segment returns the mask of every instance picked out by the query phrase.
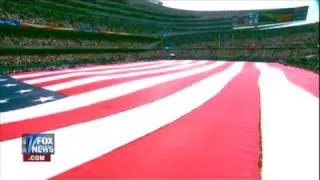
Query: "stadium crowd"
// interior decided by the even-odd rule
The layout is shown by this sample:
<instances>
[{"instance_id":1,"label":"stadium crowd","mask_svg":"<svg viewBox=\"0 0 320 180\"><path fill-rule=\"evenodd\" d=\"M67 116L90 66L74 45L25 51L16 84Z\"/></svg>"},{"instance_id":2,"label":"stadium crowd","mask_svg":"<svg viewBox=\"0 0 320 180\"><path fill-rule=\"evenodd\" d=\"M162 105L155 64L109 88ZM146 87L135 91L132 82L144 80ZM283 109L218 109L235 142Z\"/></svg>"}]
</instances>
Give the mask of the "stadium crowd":
<instances>
[{"instance_id":1,"label":"stadium crowd","mask_svg":"<svg viewBox=\"0 0 320 180\"><path fill-rule=\"evenodd\" d=\"M210 41L201 42L197 42L189 41L191 43L184 44L176 48L183 49L187 49L196 47L199 48L249 48L253 49L258 48L272 48L291 47L295 46L304 47L317 47L318 43L319 34L315 32L305 32L301 33L288 35L282 36L284 35L279 35L268 37L263 37L261 38L252 36L251 38L238 38L234 37L224 38L217 38ZM179 38L174 40L179 41ZM179 42L176 43L179 44Z\"/></svg>"},{"instance_id":2,"label":"stadium crowd","mask_svg":"<svg viewBox=\"0 0 320 180\"><path fill-rule=\"evenodd\" d=\"M86 54L68 54L46 55L26 55L0 56L0 65L2 73L40 69L48 69L67 68L75 66L80 66L90 64L101 64L117 62L138 61L150 61L160 59L173 59L170 55L173 52L175 55L174 59L186 59L211 60L223 60L254 61L272 62L276 61L281 63L299 66L319 72L319 48L297 49L258 49L254 50L242 49L200 49L184 50L151 50L143 52L94 53Z\"/></svg>"},{"instance_id":3,"label":"stadium crowd","mask_svg":"<svg viewBox=\"0 0 320 180\"><path fill-rule=\"evenodd\" d=\"M3 35L2 36L0 32L0 46L13 47L101 47L122 48L128 48L132 47L137 48L141 48L147 45L147 44L142 42L124 41L117 41L117 42L105 40L97 40L75 39L58 39L53 37L51 38L39 38L19 37Z\"/></svg>"},{"instance_id":4,"label":"stadium crowd","mask_svg":"<svg viewBox=\"0 0 320 180\"><path fill-rule=\"evenodd\" d=\"M40 47L57 48L74 47L72 48L82 47L143 48L149 48L149 51L139 52L112 52L106 53L102 51L89 54L81 53L69 52L38 55L40 54L28 55L17 54L9 55L0 55L0 64L2 72L30 69L52 68L65 67L88 64L105 63L120 61L148 60L161 59L171 59L169 53L176 53L176 59L212 59L249 60L278 61L284 63L306 64L307 68L319 71L319 63L313 63L319 60L319 23L315 24L293 28L283 28L278 30L234 31L227 32L223 31L217 33L207 32L203 34L188 34L179 36L165 37L174 45L170 48L175 50L164 50L167 45L155 46L158 42L140 42L129 40L111 41L107 39L83 37L79 35L74 38L69 38L67 34L65 38L61 38L61 34L57 37L44 37L33 35L29 37L27 33L24 35L5 34L0 32L0 47L24 48ZM24 22L35 24L54 24L63 27L71 27L81 29L85 31L92 30L103 30L153 33L151 32L160 31L163 26L158 26L157 23L147 24L149 23L130 22L122 19L108 18L108 14L95 8L89 10L88 8L82 8L78 6L71 8L71 1L65 1L65 4L58 1L44 0L36 1L37 5L33 5L35 0L22 1L20 0L12 0L10 1L0 1L0 18L6 18L20 20Z\"/></svg>"},{"instance_id":5,"label":"stadium crowd","mask_svg":"<svg viewBox=\"0 0 320 180\"><path fill-rule=\"evenodd\" d=\"M93 64L110 63L121 61L122 62L129 61L133 61L132 55L124 53L100 53L92 54L68 54L46 55L20 55L0 56L0 65L1 73L13 73L23 71L44 70L52 70L61 69L79 66L89 65Z\"/></svg>"},{"instance_id":6,"label":"stadium crowd","mask_svg":"<svg viewBox=\"0 0 320 180\"><path fill-rule=\"evenodd\" d=\"M82 7L78 7L67 3L72 3L71 1L62 3L57 2L53 1L48 1L44 0L38 1L31 0L27 1L12 0L10 1L0 1L0 16L4 18L18 20L24 23L36 24L41 25L53 25L61 27L69 28L73 28L85 31L89 31L93 32L102 31L127 32L134 33L151 33L161 31L161 27L156 25L158 23L146 23L133 22L125 19L113 18L109 18L110 14L105 10L99 10L99 11Z\"/></svg>"},{"instance_id":7,"label":"stadium crowd","mask_svg":"<svg viewBox=\"0 0 320 180\"><path fill-rule=\"evenodd\" d=\"M67 1L45 0L30 0L26 1L16 0L12 0L8 1L0 1L0 5L2 8L0 15L12 19L18 20L24 23L42 25L56 26L60 27L77 29L83 31L97 32L102 31L123 32L139 34L162 34L168 32L174 31L178 33L189 31L209 31L213 29L231 29L232 25L231 18L213 19L200 19L199 16L189 15L175 15L163 13L163 8L144 11L141 7L140 10L129 8L119 7L119 1L113 1L106 3L106 1L99 1L77 0ZM200 20L204 23L198 23L199 19Z\"/></svg>"},{"instance_id":8,"label":"stadium crowd","mask_svg":"<svg viewBox=\"0 0 320 180\"><path fill-rule=\"evenodd\" d=\"M248 37L229 36L220 36L214 38L210 41L200 41L196 38L193 39L186 36L179 38L175 37L172 41L177 46L172 50L164 50L165 44L159 44L153 48L142 52L113 52L105 53L104 51L87 54L79 52L74 52L66 54L61 54L27 55L14 55L0 56L1 63L0 64L2 72L30 69L53 68L75 66L88 64L107 63L122 61L151 60L160 59L172 59L169 53L175 53L175 59L224 59L228 60L277 61L285 64L289 64L304 67L319 72L319 54L318 29L315 31L302 31L298 33L285 33L281 34L281 31L272 36L259 36L252 33ZM89 47L110 46L108 45L116 46L114 42L84 39L72 39L64 40L53 37L51 38L45 38L4 36L0 36L0 41L2 45L21 46L29 47L36 46L45 46L74 47L81 46ZM126 41L118 41L124 47L131 47L133 43L135 47L140 46L133 41L128 41L128 45ZM153 44L156 42L143 42L142 40L141 44ZM300 26L298 29L304 28ZM271 33L273 31L266 31Z\"/></svg>"}]
</instances>

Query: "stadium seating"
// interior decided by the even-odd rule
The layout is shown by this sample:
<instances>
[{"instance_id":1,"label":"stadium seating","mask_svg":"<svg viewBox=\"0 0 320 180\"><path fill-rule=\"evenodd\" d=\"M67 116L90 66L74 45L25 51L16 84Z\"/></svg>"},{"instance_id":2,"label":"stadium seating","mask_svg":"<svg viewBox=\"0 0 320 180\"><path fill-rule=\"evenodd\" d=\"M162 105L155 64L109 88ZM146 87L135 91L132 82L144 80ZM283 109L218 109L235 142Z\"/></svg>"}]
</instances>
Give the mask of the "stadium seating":
<instances>
[{"instance_id":1,"label":"stadium seating","mask_svg":"<svg viewBox=\"0 0 320 180\"><path fill-rule=\"evenodd\" d=\"M58 0L32 0L26 1L12 0L10 1L0 1L0 18L14 21L21 27L1 26L0 37L1 68L3 72L20 69L51 67L57 67L65 63L70 64L72 58L77 65L92 63L110 62L126 60L172 59L169 54L174 52L177 59L220 59L270 61L277 61L288 64L302 64L301 66L317 71L319 67L318 59L319 41L319 23L295 27L265 30L231 30L232 20L229 13L216 12L212 13L201 13L179 10L175 10L145 2L98 0L91 1L87 0L72 0L68 1ZM131 34L120 34L127 31ZM130 48L134 50L124 50ZM247 12L238 12L242 14Z\"/></svg>"},{"instance_id":2,"label":"stadium seating","mask_svg":"<svg viewBox=\"0 0 320 180\"><path fill-rule=\"evenodd\" d=\"M13 19L19 19L26 23L37 24L42 24L55 23L65 27L72 27L84 30L100 30L121 31L137 33L161 33L166 31L169 29L176 31L188 31L192 30L203 31L209 30L214 28L217 29L231 28L231 19L208 19L190 18L186 21L185 17L174 18L171 14L169 17L163 16L159 13L148 14L150 10L145 12L140 12L136 10L132 11L132 8L129 10L118 9L123 7L123 5L116 3L104 2L96 1L92 2L84 1L51 1L47 0L35 1L34 0L26 1L13 0L11 1L1 1L0 4L3 8L5 15Z\"/></svg>"},{"instance_id":3,"label":"stadium seating","mask_svg":"<svg viewBox=\"0 0 320 180\"><path fill-rule=\"evenodd\" d=\"M0 34L0 42L1 46L12 47L107 47L118 48L123 47L127 48L134 47L143 47L144 43L130 42L115 42L103 40L94 40L72 39L67 39L45 38L38 38L20 37L8 36L4 36Z\"/></svg>"}]
</instances>

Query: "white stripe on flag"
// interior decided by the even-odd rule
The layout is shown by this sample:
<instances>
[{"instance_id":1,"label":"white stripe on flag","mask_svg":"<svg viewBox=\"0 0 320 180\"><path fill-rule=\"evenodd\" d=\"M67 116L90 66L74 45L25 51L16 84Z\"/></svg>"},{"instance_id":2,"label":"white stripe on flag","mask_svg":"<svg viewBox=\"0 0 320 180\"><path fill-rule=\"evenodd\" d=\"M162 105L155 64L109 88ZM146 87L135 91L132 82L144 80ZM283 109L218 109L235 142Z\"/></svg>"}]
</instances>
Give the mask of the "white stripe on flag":
<instances>
[{"instance_id":1,"label":"white stripe on flag","mask_svg":"<svg viewBox=\"0 0 320 180\"><path fill-rule=\"evenodd\" d=\"M152 68L159 68L170 65L171 63L166 62L166 63L151 64L151 65L139 67L129 67L117 69L108 70L98 71L80 72L79 71L77 72L65 74L56 75L47 77L40 78L29 80L24 81L25 83L32 84L40 83L50 81L56 80L73 77L87 75L105 75L115 73L130 71L139 70L146 70ZM187 60L186 62L182 62L184 63L188 62Z\"/></svg>"},{"instance_id":2,"label":"white stripe on flag","mask_svg":"<svg viewBox=\"0 0 320 180\"><path fill-rule=\"evenodd\" d=\"M158 61L154 62L140 62L127 64L113 65L102 65L91 67L80 68L74 69L70 69L54 71L42 72L35 72L24 74L17 75L13 75L12 77L17 79L35 77L47 75L61 74L64 73L84 71L99 70L109 69L118 68L133 67L148 64L152 64L159 63L159 61ZM162 61L160 61L160 62L164 62Z\"/></svg>"},{"instance_id":3,"label":"white stripe on flag","mask_svg":"<svg viewBox=\"0 0 320 180\"><path fill-rule=\"evenodd\" d=\"M216 63L202 67L180 72L175 73L171 73L159 76L141 79L108 87L95 90L77 95L64 98L59 100L37 105L30 107L25 108L1 113L1 124L12 122L20 121L26 119L44 116L56 113L63 112L86 106L114 98L137 91L142 89L173 80L183 78L204 72L208 71L224 64L226 62L216 62Z\"/></svg>"},{"instance_id":4,"label":"white stripe on flag","mask_svg":"<svg viewBox=\"0 0 320 180\"><path fill-rule=\"evenodd\" d=\"M207 64L207 61L201 61L196 63L188 64L185 63L181 64L176 64L176 66L164 68L162 69L150 70L135 72L120 74L111 75L95 76L70 81L53 85L42 87L45 89L53 91L57 91L82 85L83 85L100 81L115 79L119 78L132 77L142 75L148 75L156 73L167 72L175 70L180 70L188 68L197 65Z\"/></svg>"},{"instance_id":5,"label":"white stripe on flag","mask_svg":"<svg viewBox=\"0 0 320 180\"><path fill-rule=\"evenodd\" d=\"M319 99L310 93L291 83L283 72L277 69L269 67L265 64L257 63L256 65L261 72L258 83L259 83L261 102L261 120L263 156L263 164L262 177L267 180L272 179L289 179L293 180L310 179L319 179L318 173L319 167Z\"/></svg>"},{"instance_id":6,"label":"white stripe on flag","mask_svg":"<svg viewBox=\"0 0 320 180\"><path fill-rule=\"evenodd\" d=\"M1 179L19 179L23 178L30 179L46 179L89 161L122 146L136 139L154 131L172 122L195 109L219 93L234 77L240 73L243 68L244 62L234 64L226 70L196 83L191 86L166 97L148 104L110 116L93 121L48 132L55 134L55 141L56 151L52 158L52 162L48 163L26 163L22 162L21 145L21 138L1 142L1 152L6 155L1 158L1 165L2 169ZM197 98L190 98L196 94Z\"/></svg>"}]
</instances>

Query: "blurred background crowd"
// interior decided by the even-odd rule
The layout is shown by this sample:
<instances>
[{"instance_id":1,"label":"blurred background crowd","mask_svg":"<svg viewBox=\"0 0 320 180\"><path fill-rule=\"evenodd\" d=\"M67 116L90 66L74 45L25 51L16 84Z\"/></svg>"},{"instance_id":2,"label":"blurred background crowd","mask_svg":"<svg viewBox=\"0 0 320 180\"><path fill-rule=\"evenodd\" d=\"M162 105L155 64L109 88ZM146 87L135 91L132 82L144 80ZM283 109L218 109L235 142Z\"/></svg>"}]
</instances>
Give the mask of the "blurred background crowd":
<instances>
[{"instance_id":1,"label":"blurred background crowd","mask_svg":"<svg viewBox=\"0 0 320 180\"><path fill-rule=\"evenodd\" d=\"M176 13L168 12L160 14L152 10L153 6L142 8L123 0L116 3L110 0L72 0L68 1L60 0L0 0L0 19L8 19L24 23L65 28L75 28L80 31L69 31L27 27L23 26L11 27L0 24L0 65L2 74L12 71L30 70L45 68L53 69L57 68L102 63L110 63L122 61L135 61L163 59L191 59L264 61L265 62L274 61L306 68L319 72L319 23L287 28L264 30L231 30L209 31L193 33L170 34L173 26L176 32L185 31L196 28L197 20L190 21L195 17ZM212 26L220 27L216 24L219 20L211 21L207 19L201 23L202 29L212 30ZM139 36L114 35L97 33L103 31L139 33ZM166 25L161 22L165 22L169 19ZM174 56L170 56L173 52Z\"/></svg>"}]
</instances>

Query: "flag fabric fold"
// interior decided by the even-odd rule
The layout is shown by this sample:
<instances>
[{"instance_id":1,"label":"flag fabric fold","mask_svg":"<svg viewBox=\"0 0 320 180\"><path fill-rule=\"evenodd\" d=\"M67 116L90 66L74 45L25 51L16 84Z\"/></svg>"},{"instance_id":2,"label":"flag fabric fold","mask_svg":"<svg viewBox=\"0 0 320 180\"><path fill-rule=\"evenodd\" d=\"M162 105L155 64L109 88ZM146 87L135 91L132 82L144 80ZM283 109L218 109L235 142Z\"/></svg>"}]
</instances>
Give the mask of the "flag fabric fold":
<instances>
[{"instance_id":1,"label":"flag fabric fold","mask_svg":"<svg viewBox=\"0 0 320 180\"><path fill-rule=\"evenodd\" d=\"M286 67L279 64L272 64L248 62L202 61L189 60L179 61L170 61L160 60L152 62L140 62L110 65L101 65L81 68L43 72L30 72L4 76L0 76L0 147L1 179L81 179L152 178L231 179L280 179L286 177L293 179L305 177L317 178L318 156L319 111L317 111L319 98L318 75L307 71ZM21 135L26 133L49 133L55 135L55 153L51 158L51 162L22 162ZM263 148L263 162L262 173L259 168L260 142ZM302 164L291 162L291 158L301 160ZM282 169L288 167L288 171Z\"/></svg>"}]
</instances>

